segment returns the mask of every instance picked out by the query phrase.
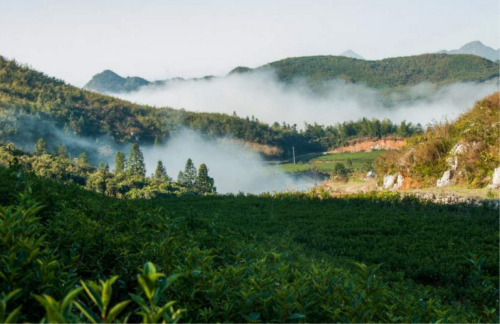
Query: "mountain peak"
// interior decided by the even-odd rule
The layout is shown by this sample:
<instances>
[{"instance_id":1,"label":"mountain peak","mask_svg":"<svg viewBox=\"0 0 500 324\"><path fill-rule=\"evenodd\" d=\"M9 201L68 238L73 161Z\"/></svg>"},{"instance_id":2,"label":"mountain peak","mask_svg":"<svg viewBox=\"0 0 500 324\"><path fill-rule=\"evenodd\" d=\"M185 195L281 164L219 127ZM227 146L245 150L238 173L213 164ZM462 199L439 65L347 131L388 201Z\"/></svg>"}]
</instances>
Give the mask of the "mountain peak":
<instances>
[{"instance_id":1,"label":"mountain peak","mask_svg":"<svg viewBox=\"0 0 500 324\"><path fill-rule=\"evenodd\" d=\"M481 41L477 40L475 41L473 41L468 43L461 47L462 48L469 46L485 46Z\"/></svg>"},{"instance_id":2,"label":"mountain peak","mask_svg":"<svg viewBox=\"0 0 500 324\"><path fill-rule=\"evenodd\" d=\"M364 58L360 55L349 49L349 50L346 51L340 54L340 56L343 56L357 59L364 60Z\"/></svg>"},{"instance_id":3,"label":"mountain peak","mask_svg":"<svg viewBox=\"0 0 500 324\"><path fill-rule=\"evenodd\" d=\"M121 77L121 76L118 75L118 74L111 70L107 69L103 71L102 72L97 74L98 75L109 75Z\"/></svg>"},{"instance_id":4,"label":"mountain peak","mask_svg":"<svg viewBox=\"0 0 500 324\"><path fill-rule=\"evenodd\" d=\"M464 45L459 49L462 50L482 50L489 49L493 50L493 49L483 44L482 42L478 41L474 41Z\"/></svg>"},{"instance_id":5,"label":"mountain peak","mask_svg":"<svg viewBox=\"0 0 500 324\"><path fill-rule=\"evenodd\" d=\"M500 59L500 50L495 50L492 48L485 45L481 41L476 40L476 41L471 42L464 45L457 50L446 51L446 50L441 51L438 53L453 54L470 54L478 56L485 58L494 62Z\"/></svg>"},{"instance_id":6,"label":"mountain peak","mask_svg":"<svg viewBox=\"0 0 500 324\"><path fill-rule=\"evenodd\" d=\"M149 81L139 77L128 77L124 78L112 71L107 69L102 72L95 75L92 78L84 87L86 89L93 90L98 92L107 93L113 93L128 92L136 90L142 86L150 84Z\"/></svg>"}]
</instances>

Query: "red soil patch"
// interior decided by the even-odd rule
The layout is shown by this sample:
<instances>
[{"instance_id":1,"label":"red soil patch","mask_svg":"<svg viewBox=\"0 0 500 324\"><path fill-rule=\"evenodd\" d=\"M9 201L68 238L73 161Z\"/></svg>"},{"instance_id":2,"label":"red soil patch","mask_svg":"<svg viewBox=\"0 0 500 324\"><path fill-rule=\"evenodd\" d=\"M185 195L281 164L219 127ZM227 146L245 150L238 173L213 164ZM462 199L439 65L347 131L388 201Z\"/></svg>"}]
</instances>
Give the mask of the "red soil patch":
<instances>
[{"instance_id":1,"label":"red soil patch","mask_svg":"<svg viewBox=\"0 0 500 324\"><path fill-rule=\"evenodd\" d=\"M366 140L350 144L350 145L338 148L334 150L327 152L330 153L355 152L369 152L375 150L396 150L402 147L406 144L405 140L399 139L381 139L377 140Z\"/></svg>"},{"instance_id":2,"label":"red soil patch","mask_svg":"<svg viewBox=\"0 0 500 324\"><path fill-rule=\"evenodd\" d=\"M403 181L402 187L398 188L398 190L402 190L417 189L422 187L423 185L422 183L410 177L405 177Z\"/></svg>"}]
</instances>

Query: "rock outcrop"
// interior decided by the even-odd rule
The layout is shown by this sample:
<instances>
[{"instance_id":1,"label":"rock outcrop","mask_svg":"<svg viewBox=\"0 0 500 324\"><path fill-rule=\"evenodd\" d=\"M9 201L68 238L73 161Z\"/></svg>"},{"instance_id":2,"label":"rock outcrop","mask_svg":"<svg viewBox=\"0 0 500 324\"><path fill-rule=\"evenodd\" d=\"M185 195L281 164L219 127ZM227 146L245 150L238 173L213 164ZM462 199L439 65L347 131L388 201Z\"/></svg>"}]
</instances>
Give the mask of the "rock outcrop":
<instances>
[{"instance_id":1,"label":"rock outcrop","mask_svg":"<svg viewBox=\"0 0 500 324\"><path fill-rule=\"evenodd\" d=\"M417 189L422 187L422 183L410 177L405 176L401 173L394 175L385 175L383 182L382 189L394 191L399 190Z\"/></svg>"},{"instance_id":2,"label":"rock outcrop","mask_svg":"<svg viewBox=\"0 0 500 324\"><path fill-rule=\"evenodd\" d=\"M460 143L457 143L450 152L450 156L446 160L447 165L448 163L449 169L444 172L442 178L438 179L436 185L441 188L452 186L454 183L454 176L459 166L459 156L463 154L468 150L468 146Z\"/></svg>"},{"instance_id":3,"label":"rock outcrop","mask_svg":"<svg viewBox=\"0 0 500 324\"><path fill-rule=\"evenodd\" d=\"M494 171L492 179L492 183L489 185L488 186L489 189L500 189L500 166L498 169L497 167Z\"/></svg>"},{"instance_id":4,"label":"rock outcrop","mask_svg":"<svg viewBox=\"0 0 500 324\"><path fill-rule=\"evenodd\" d=\"M382 189L389 190L393 189L396 181L396 175L385 175L383 179L383 182Z\"/></svg>"},{"instance_id":5,"label":"rock outcrop","mask_svg":"<svg viewBox=\"0 0 500 324\"><path fill-rule=\"evenodd\" d=\"M444 172L443 176L439 179L437 181L437 187L441 188L448 187L452 185L453 185L453 170L448 170Z\"/></svg>"}]
</instances>

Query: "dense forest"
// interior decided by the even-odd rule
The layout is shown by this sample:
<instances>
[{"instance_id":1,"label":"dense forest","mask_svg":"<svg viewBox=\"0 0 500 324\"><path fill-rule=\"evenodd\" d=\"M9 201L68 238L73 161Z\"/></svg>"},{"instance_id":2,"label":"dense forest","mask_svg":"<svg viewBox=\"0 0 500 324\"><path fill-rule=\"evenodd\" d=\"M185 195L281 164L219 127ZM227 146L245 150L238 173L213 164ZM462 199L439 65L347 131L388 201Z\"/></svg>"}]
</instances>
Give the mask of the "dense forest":
<instances>
[{"instance_id":1,"label":"dense forest","mask_svg":"<svg viewBox=\"0 0 500 324\"><path fill-rule=\"evenodd\" d=\"M61 136L70 137L74 135L94 141L103 141L110 140L115 143L128 143L137 142L143 144L163 143L174 133L185 127L198 131L210 138L228 136L248 142L266 145L278 148L275 152L279 152L277 158L290 157L292 148L301 153L325 151L338 146L355 137L382 137L390 135L407 136L423 132L421 126L405 122L397 125L388 120L365 119L327 126L306 124L303 130L294 125L276 123L269 125L261 122L252 116L244 118L216 113L195 113L167 108L158 109L132 103L112 97L84 90L68 85L61 81L0 57L0 138L13 141L25 150L25 141L31 146L42 137L53 150L59 145ZM55 130L59 130L62 135L54 136Z\"/></svg>"}]
</instances>

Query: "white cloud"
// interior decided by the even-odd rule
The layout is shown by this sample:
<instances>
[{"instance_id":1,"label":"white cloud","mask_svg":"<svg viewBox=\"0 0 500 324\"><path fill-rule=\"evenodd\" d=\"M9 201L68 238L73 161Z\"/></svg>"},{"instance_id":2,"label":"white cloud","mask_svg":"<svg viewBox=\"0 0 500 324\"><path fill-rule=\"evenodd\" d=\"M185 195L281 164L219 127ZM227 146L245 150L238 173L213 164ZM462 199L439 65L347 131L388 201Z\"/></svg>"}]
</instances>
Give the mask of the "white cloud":
<instances>
[{"instance_id":1,"label":"white cloud","mask_svg":"<svg viewBox=\"0 0 500 324\"><path fill-rule=\"evenodd\" d=\"M421 84L408 90L408 94L416 100L398 103L389 108L382 103L382 97L380 93L365 86L337 81L326 83L322 94L317 94L300 81L287 85L277 81L271 72L256 72L248 74L234 74L227 77L196 81L171 81L164 86L146 87L133 93L119 95L120 97L134 102L162 107L167 106L202 112L216 112L230 114L236 112L240 117L254 116L260 120L268 123L284 121L302 127L304 122L331 125L335 123L364 117L381 119L388 118L396 122L405 121L425 124L444 117L453 118L472 106L474 102L498 89L498 83L460 83L440 88L427 84Z\"/></svg>"}]
</instances>

